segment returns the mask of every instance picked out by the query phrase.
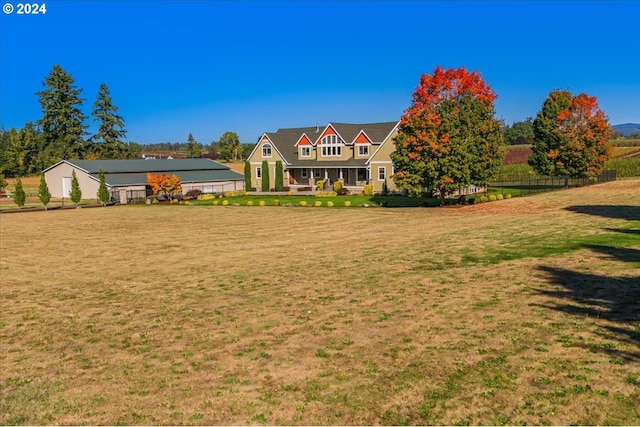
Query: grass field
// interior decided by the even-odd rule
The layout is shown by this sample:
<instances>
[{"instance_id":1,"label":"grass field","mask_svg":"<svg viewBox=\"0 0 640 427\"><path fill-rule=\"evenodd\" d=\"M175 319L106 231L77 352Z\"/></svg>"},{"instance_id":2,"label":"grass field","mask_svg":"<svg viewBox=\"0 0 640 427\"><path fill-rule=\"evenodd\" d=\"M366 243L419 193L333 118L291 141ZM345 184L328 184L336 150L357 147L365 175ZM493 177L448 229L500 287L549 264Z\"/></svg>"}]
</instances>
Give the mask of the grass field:
<instances>
[{"instance_id":1,"label":"grass field","mask_svg":"<svg viewBox=\"0 0 640 427\"><path fill-rule=\"evenodd\" d=\"M635 179L472 206L442 208L354 209L254 208L227 206L129 206L0 215L0 289L1 315L0 424L296 424L300 425L405 424L640 424L640 180Z\"/></svg>"}]
</instances>

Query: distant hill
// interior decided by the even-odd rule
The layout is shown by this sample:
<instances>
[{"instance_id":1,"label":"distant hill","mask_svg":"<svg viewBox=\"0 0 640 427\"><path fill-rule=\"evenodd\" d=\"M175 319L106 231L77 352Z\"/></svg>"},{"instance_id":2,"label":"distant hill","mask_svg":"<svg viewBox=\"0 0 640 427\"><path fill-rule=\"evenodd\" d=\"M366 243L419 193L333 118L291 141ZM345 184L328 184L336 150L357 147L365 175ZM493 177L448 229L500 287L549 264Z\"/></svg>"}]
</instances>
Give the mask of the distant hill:
<instances>
[{"instance_id":1,"label":"distant hill","mask_svg":"<svg viewBox=\"0 0 640 427\"><path fill-rule=\"evenodd\" d=\"M614 125L611 127L615 130L614 131L626 136L637 133L640 133L640 124L634 123L626 123L624 124Z\"/></svg>"}]
</instances>

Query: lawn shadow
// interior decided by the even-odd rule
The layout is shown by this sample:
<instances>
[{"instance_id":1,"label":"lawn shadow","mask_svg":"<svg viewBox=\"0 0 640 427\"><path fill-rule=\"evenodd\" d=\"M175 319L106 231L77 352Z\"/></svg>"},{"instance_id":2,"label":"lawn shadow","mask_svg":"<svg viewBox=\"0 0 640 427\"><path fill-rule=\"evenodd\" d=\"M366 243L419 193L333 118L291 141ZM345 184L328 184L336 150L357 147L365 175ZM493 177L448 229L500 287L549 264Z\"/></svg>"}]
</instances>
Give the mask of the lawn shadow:
<instances>
[{"instance_id":1,"label":"lawn shadow","mask_svg":"<svg viewBox=\"0 0 640 427\"><path fill-rule=\"evenodd\" d=\"M640 361L640 274L633 277L610 277L594 274L578 272L566 269L546 266L542 266L538 268L547 275L550 283L560 285L565 288L558 290L540 290L539 292L550 297L554 300L540 306L573 315L603 319L616 324L608 324L602 327L608 332L602 334L604 338L622 341L630 345L630 349L604 348L584 345L592 351L604 351L612 355L628 360ZM632 258L637 260L637 252L627 252L633 250L593 246L592 249L622 260Z\"/></svg>"},{"instance_id":2,"label":"lawn shadow","mask_svg":"<svg viewBox=\"0 0 640 427\"><path fill-rule=\"evenodd\" d=\"M636 220L640 220L640 206L626 205L578 205L574 206L565 207L566 210L573 212L617 219Z\"/></svg>"}]
</instances>

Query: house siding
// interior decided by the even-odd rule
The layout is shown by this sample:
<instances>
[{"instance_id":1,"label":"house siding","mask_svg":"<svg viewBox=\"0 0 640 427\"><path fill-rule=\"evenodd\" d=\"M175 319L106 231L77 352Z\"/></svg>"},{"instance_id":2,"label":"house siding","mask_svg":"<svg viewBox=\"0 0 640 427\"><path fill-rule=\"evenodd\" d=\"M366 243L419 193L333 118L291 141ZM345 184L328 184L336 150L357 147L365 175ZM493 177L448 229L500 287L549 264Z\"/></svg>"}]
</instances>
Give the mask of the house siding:
<instances>
[{"instance_id":1,"label":"house siding","mask_svg":"<svg viewBox=\"0 0 640 427\"><path fill-rule=\"evenodd\" d=\"M370 168L370 182L373 186L373 190L375 193L379 193L383 191L384 181L379 179L378 169L381 167L385 169L385 173L388 191L396 191L397 187L393 181L392 176L394 172L393 166L390 155L395 149L395 145L393 140L397 134L397 130L396 129L382 145L376 148L377 150L371 153Z\"/></svg>"}]
</instances>

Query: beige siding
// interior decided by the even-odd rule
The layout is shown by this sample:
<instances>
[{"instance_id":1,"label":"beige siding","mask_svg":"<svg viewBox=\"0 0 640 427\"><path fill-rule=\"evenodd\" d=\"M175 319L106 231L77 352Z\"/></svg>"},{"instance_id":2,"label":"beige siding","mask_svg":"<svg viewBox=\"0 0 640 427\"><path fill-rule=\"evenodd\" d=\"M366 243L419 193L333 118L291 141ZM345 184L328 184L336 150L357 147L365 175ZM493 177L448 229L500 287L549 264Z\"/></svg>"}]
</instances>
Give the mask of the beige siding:
<instances>
[{"instance_id":1,"label":"beige siding","mask_svg":"<svg viewBox=\"0 0 640 427\"><path fill-rule=\"evenodd\" d=\"M286 174L284 171L286 168L286 163L276 150L274 145L267 141L260 141L249 159L251 166L251 182L253 187L260 191L262 184L261 179L257 177L257 168L262 168L262 160L267 160L269 171L262 171L262 177L265 173L269 173L269 179L270 187L274 189L275 183L275 165L278 160L282 161L283 165L283 179L286 181ZM263 157L263 148L265 144L271 145L271 157ZM285 181L284 186L288 185Z\"/></svg>"},{"instance_id":2,"label":"beige siding","mask_svg":"<svg viewBox=\"0 0 640 427\"><path fill-rule=\"evenodd\" d=\"M97 194L99 187L99 181L95 179L85 172L66 163L60 163L60 164L47 171L45 174L45 179L52 197L56 198L69 197L69 194L63 194L63 181L66 177L70 182L72 175L72 171L75 170L75 171L82 194L82 199L97 199Z\"/></svg>"},{"instance_id":3,"label":"beige siding","mask_svg":"<svg viewBox=\"0 0 640 427\"><path fill-rule=\"evenodd\" d=\"M388 189L394 192L397 188L391 178L394 172L393 165L390 156L395 149L393 138L397 135L397 131L394 131L385 142L378 147L371 146L377 150L371 154L370 168L370 182L374 187L374 193L382 192L384 183L384 179L379 179L379 169L382 168L384 169Z\"/></svg>"}]
</instances>

